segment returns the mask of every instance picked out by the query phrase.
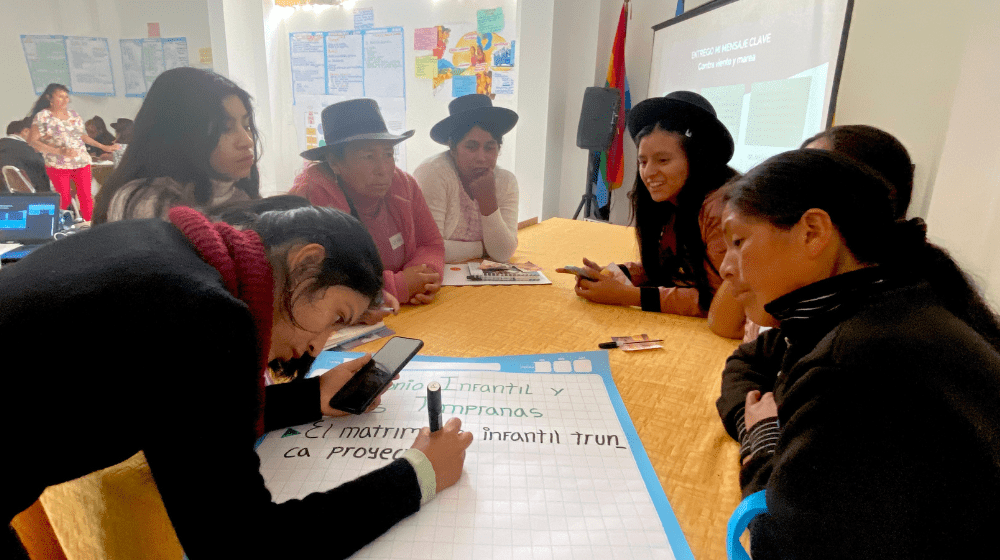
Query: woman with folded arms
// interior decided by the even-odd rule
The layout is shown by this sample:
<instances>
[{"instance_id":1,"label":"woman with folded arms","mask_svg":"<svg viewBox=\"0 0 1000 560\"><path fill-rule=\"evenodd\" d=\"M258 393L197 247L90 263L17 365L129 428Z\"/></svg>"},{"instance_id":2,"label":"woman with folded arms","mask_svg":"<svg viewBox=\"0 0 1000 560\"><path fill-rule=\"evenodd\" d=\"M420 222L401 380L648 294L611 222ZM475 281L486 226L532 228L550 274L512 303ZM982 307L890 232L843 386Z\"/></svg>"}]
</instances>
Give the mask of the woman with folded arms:
<instances>
[{"instance_id":1,"label":"woman with folded arms","mask_svg":"<svg viewBox=\"0 0 1000 560\"><path fill-rule=\"evenodd\" d=\"M459 262L484 257L506 263L517 249L518 187L514 174L496 165L504 135L511 130L519 117L513 110L493 106L488 95L472 94L454 99L449 105L450 116L435 125L429 134L435 142L448 146L447 150L424 161L414 172L434 219L444 238L446 262Z\"/></svg>"},{"instance_id":2,"label":"woman with folded arms","mask_svg":"<svg viewBox=\"0 0 1000 560\"><path fill-rule=\"evenodd\" d=\"M181 545L189 558L345 558L457 482L472 437L455 417L434 435L425 427L402 457L339 487L275 505L261 475L253 442L266 431L346 414L329 407L330 398L371 358L366 355L310 379L264 387L264 369L318 354L329 336L381 305L382 267L376 247L361 222L335 209L309 207L263 213L244 231L210 221L191 208L177 207L164 220L132 220L103 225L43 247L13 266L0 268L0 339L14 351L4 361L11 374L0 413L4 426L31 426L11 431L10 446L18 451L6 460L20 475L0 496L0 515L6 523L34 502L45 488L116 464L142 450ZM36 335L68 317L87 317L88 324L53 344L51 338ZM15 555L20 544L6 531L0 557ZM87 437L51 437L67 431L67 413L74 432ZM39 356L61 366L38 370ZM260 530L285 526L294 519L295 531ZM225 437L206 437L206 426ZM79 364L97 374L81 376Z\"/></svg>"}]
</instances>

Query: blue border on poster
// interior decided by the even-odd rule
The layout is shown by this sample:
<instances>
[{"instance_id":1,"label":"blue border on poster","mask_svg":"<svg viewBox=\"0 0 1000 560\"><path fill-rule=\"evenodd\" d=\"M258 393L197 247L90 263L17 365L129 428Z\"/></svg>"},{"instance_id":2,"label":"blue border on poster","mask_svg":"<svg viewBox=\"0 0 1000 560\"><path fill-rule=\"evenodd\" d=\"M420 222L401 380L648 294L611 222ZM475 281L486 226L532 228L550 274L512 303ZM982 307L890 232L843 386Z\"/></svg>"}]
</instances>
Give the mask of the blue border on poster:
<instances>
[{"instance_id":1,"label":"blue border on poster","mask_svg":"<svg viewBox=\"0 0 1000 560\"><path fill-rule=\"evenodd\" d=\"M62 40L63 44L63 53L65 57L67 78L65 84L71 94L73 93L71 81L71 75L69 69L68 55L66 49L65 40L66 36L62 35L26 34L20 34L22 49L29 72L29 75L32 82L32 88L35 94L40 96L44 92L45 86L40 90L35 87L35 77L33 73L31 63L24 45L24 39L28 37L35 37L58 38Z\"/></svg>"},{"instance_id":2,"label":"blue border on poster","mask_svg":"<svg viewBox=\"0 0 1000 560\"><path fill-rule=\"evenodd\" d=\"M464 358L429 356L416 356L413 361L430 362L500 363L502 372L515 373L534 373L534 362L543 359L554 362L562 360L590 359L594 371L586 373L600 375L636 462L651 499L657 511L672 551L677 560L694 560L693 555L635 428L612 377L607 351L584 351L579 352ZM334 367L345 360L360 357L364 353L327 351L321 353L313 365L313 373ZM255 450L269 434L265 434L254 445ZM554 372L550 373L566 374L571 372Z\"/></svg>"},{"instance_id":3,"label":"blue border on poster","mask_svg":"<svg viewBox=\"0 0 1000 560\"><path fill-rule=\"evenodd\" d=\"M103 92L86 92L75 90L71 91L75 95L85 95L95 97L114 97L117 95L109 43L107 38L100 37L78 36L64 36L64 43L72 38L78 38L103 41L104 49L107 54L108 67L111 75L111 93ZM68 46L66 46L67 63L68 65ZM72 76L72 67L70 71Z\"/></svg>"},{"instance_id":4,"label":"blue border on poster","mask_svg":"<svg viewBox=\"0 0 1000 560\"><path fill-rule=\"evenodd\" d=\"M400 26L391 26L378 28L322 31L303 31L289 32L288 36L289 44L289 60L291 60L291 53L293 36L297 34L323 34L324 56L324 95L330 95L329 84L329 70L326 49L326 37L330 34L362 34L362 84L364 88L365 67L364 56L365 34L381 32L399 32L403 58L401 67L403 76L403 90L402 95L405 111L406 87L406 65L405 30ZM294 68L290 66L290 74L292 78L293 105L296 104ZM366 90L361 97L371 97Z\"/></svg>"},{"instance_id":5,"label":"blue border on poster","mask_svg":"<svg viewBox=\"0 0 1000 560\"><path fill-rule=\"evenodd\" d=\"M119 44L120 54L122 61L123 87L126 98L144 98L147 91L145 80L144 70L142 66L142 43L143 39L119 39ZM143 91L138 93L129 93L128 86L125 80L125 62L122 45L128 43L132 43L138 45L140 53L139 68L142 78Z\"/></svg>"}]
</instances>

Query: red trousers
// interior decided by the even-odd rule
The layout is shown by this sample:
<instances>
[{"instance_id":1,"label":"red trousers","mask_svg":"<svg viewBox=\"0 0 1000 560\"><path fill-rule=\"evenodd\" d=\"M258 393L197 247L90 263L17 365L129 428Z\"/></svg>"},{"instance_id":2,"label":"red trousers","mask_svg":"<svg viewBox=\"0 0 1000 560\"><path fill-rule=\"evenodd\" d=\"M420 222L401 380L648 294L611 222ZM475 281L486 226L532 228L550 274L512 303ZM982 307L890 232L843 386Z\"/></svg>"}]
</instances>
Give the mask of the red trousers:
<instances>
[{"instance_id":1,"label":"red trousers","mask_svg":"<svg viewBox=\"0 0 1000 560\"><path fill-rule=\"evenodd\" d=\"M46 167L47 173L52 182L55 191L59 193L61 198L61 208L65 210L70 208L72 199L70 181L71 180L76 184L77 195L80 207L80 213L82 218L87 221L91 220L93 208L93 201L91 193L91 165L73 169L61 169Z\"/></svg>"}]
</instances>

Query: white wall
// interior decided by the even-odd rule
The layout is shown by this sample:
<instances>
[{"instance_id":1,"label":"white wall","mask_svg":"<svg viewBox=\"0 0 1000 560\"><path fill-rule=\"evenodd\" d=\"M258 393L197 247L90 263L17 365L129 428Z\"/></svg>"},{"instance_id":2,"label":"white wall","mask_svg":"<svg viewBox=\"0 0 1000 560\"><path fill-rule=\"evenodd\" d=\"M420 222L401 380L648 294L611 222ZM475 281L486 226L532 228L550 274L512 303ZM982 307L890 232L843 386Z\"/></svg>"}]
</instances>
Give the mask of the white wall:
<instances>
[{"instance_id":1,"label":"white wall","mask_svg":"<svg viewBox=\"0 0 1000 560\"><path fill-rule=\"evenodd\" d=\"M546 206L542 218L555 216L572 217L585 191L588 151L576 147L576 136L585 88L595 85L595 61L598 57L597 44L594 39L594 31L601 28L601 0L554 0L555 15L552 36L552 86L549 103L551 130L549 150L546 157L552 161L546 175L546 189L553 189L546 193Z\"/></svg>"},{"instance_id":2,"label":"white wall","mask_svg":"<svg viewBox=\"0 0 1000 560\"><path fill-rule=\"evenodd\" d=\"M519 96L517 109L519 118L516 147L514 151L514 171L519 183L519 220L523 221L535 217L541 218L544 214L544 196L549 191L546 180L551 139L559 129L552 127L549 119L550 97L555 84L552 78L553 62L553 48L554 0L528 0L519 2L518 19L520 50L518 57L520 83L526 88L528 93ZM522 54L530 53L530 58Z\"/></svg>"},{"instance_id":3,"label":"white wall","mask_svg":"<svg viewBox=\"0 0 1000 560\"><path fill-rule=\"evenodd\" d=\"M115 97L72 95L71 106L86 120L97 114L110 123L120 117L133 118L141 104L141 98L125 98L119 39L147 37L147 22L160 22L161 37L187 37L190 61L193 66L210 67L199 63L198 49L211 46L206 0L36 0L32 1L8 0L3 3L3 16L0 20L0 73L4 78L0 83L0 124L5 128L7 122L24 117L36 99L20 40L20 35L49 34L76 36L104 37L108 39L116 90Z\"/></svg>"},{"instance_id":4,"label":"white wall","mask_svg":"<svg viewBox=\"0 0 1000 560\"><path fill-rule=\"evenodd\" d=\"M964 53L955 59L960 70L951 111L951 117L940 158L928 215L929 238L949 249L962 266L976 277L994 306L1000 308L1000 185L1000 143L995 139L1000 126L1000 107L996 88L1000 82L1000 67L994 56L995 39L1000 35L1000 3L982 1L974 6L970 15L972 23Z\"/></svg>"},{"instance_id":5,"label":"white wall","mask_svg":"<svg viewBox=\"0 0 1000 560\"><path fill-rule=\"evenodd\" d=\"M855 3L834 124L867 124L881 128L894 135L906 146L915 165L914 193L909 212L910 216L926 216L946 134L961 65L962 54L972 17L972 5L979 0L942 3L905 0L880 0L876 2L859 1Z\"/></svg>"}]
</instances>

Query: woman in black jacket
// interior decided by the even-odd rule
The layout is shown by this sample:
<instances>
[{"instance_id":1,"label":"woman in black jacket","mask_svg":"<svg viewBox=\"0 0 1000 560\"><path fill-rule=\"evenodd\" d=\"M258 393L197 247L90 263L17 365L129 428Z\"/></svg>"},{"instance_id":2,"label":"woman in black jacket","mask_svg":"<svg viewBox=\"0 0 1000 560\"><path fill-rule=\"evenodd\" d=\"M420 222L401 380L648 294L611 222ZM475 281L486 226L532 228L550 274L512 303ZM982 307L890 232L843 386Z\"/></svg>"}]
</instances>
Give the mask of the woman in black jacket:
<instances>
[{"instance_id":1,"label":"woman in black jacket","mask_svg":"<svg viewBox=\"0 0 1000 560\"><path fill-rule=\"evenodd\" d=\"M775 156L747 173L729 192L723 220L728 250L720 270L753 321L777 327L738 348L726 363L718 409L729 434L741 442L743 495L765 490L767 511L750 524L752 558L967 558L989 549L1000 512L1000 322L964 274L944 251L926 240L922 220L896 221L889 185L870 169L838 153L804 149Z\"/></svg>"},{"instance_id":2,"label":"woman in black jacket","mask_svg":"<svg viewBox=\"0 0 1000 560\"><path fill-rule=\"evenodd\" d=\"M44 488L119 463L142 449L183 549L190 558L345 558L458 480L471 434L461 433L458 418L432 436L425 429L402 458L333 490L274 505L260 473L253 441L266 431L343 413L329 408L328 399L368 360L366 356L311 379L264 387L263 371L318 353L331 333L360 319L368 309L381 305L382 267L375 245L360 222L335 209L309 207L264 213L244 232L209 220L189 208L173 208L169 220L136 220L103 225L44 246L20 262L0 268L0 340L4 340L6 377L0 413L11 439L6 463L19 473L0 497L0 512L5 522L34 502ZM294 523L295 531L261 531Z\"/></svg>"}]
</instances>

